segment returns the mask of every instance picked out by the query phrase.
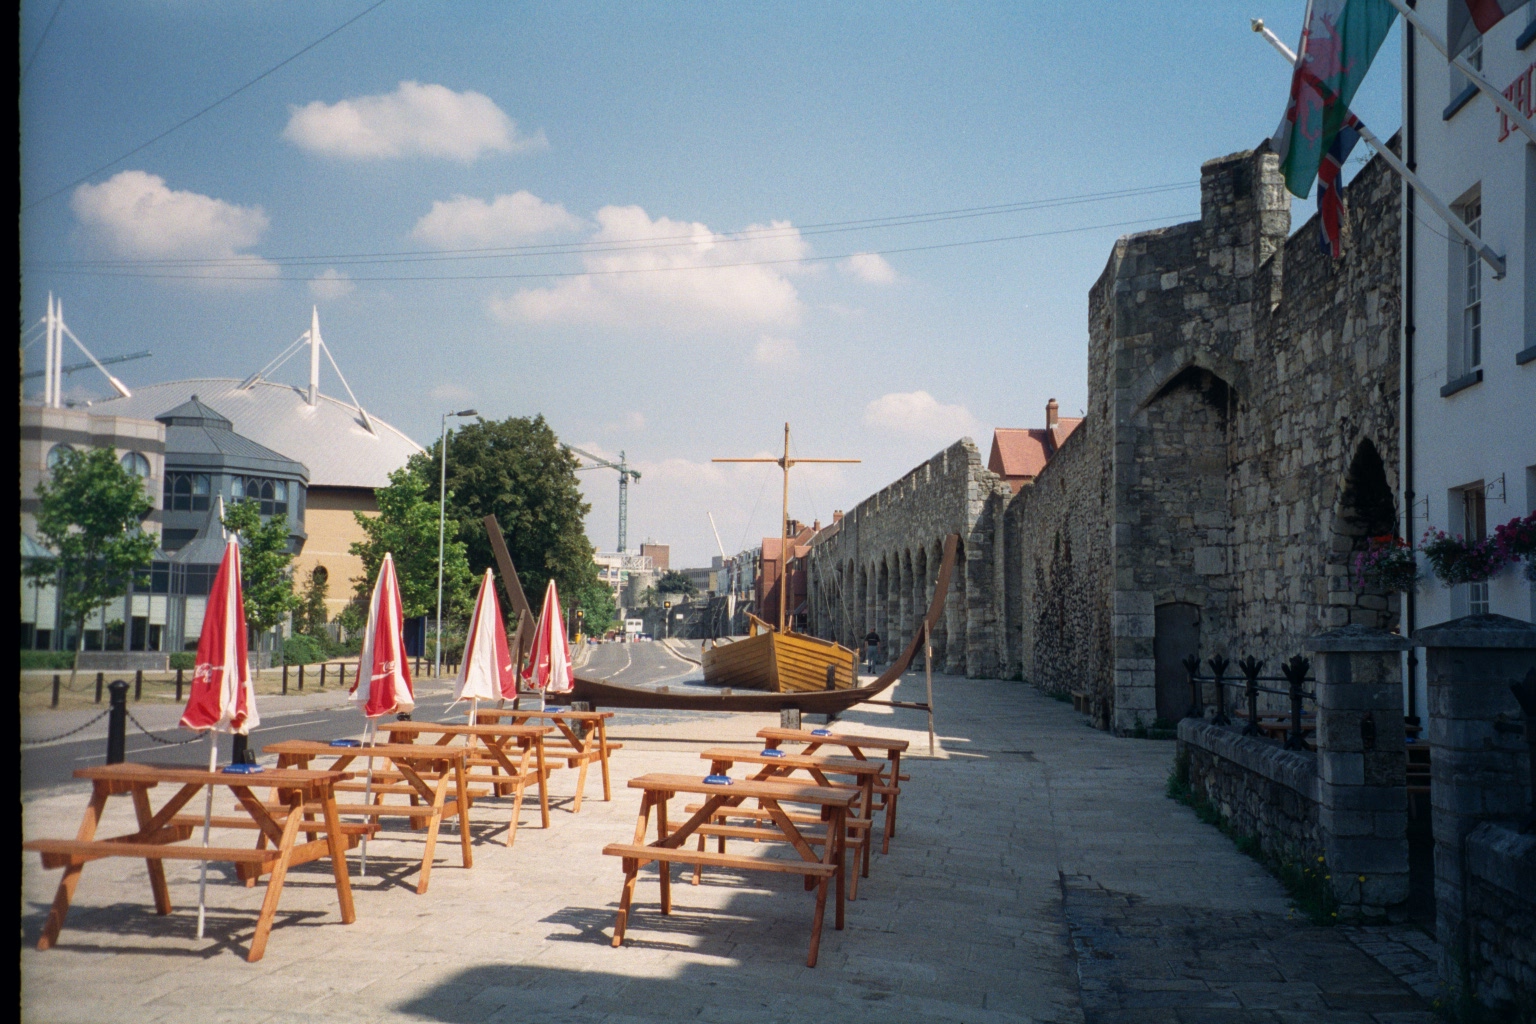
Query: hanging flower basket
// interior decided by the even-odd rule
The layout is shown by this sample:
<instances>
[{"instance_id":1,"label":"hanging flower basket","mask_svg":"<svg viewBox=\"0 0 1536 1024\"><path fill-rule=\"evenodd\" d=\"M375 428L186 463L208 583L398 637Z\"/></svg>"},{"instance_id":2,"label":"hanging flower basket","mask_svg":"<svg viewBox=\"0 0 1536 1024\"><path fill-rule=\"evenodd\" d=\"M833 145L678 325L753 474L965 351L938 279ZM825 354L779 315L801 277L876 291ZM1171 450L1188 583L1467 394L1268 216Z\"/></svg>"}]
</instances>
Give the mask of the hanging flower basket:
<instances>
[{"instance_id":1,"label":"hanging flower basket","mask_svg":"<svg viewBox=\"0 0 1536 1024\"><path fill-rule=\"evenodd\" d=\"M1357 552L1354 557L1354 589L1358 592L1376 591L1397 592L1408 592L1416 589L1421 579L1421 573L1414 553L1405 542L1391 535L1370 538L1367 550Z\"/></svg>"},{"instance_id":2,"label":"hanging flower basket","mask_svg":"<svg viewBox=\"0 0 1536 1024\"><path fill-rule=\"evenodd\" d=\"M1493 543L1495 547L1508 563L1522 562L1524 566L1524 577L1536 583L1536 511L1524 517L1518 517L1495 528Z\"/></svg>"},{"instance_id":3,"label":"hanging flower basket","mask_svg":"<svg viewBox=\"0 0 1536 1024\"><path fill-rule=\"evenodd\" d=\"M1509 558L1491 538L1470 543L1459 536L1452 536L1432 527L1426 533L1421 546L1435 576L1448 586L1486 581L1509 564Z\"/></svg>"}]
</instances>

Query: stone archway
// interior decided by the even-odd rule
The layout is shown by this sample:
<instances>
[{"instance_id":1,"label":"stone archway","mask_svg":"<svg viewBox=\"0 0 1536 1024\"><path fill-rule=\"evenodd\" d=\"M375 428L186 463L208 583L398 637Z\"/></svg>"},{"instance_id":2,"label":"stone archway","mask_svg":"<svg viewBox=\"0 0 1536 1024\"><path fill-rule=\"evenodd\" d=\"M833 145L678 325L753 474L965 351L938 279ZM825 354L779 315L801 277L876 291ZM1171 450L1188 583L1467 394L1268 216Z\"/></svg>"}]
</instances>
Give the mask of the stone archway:
<instances>
[{"instance_id":1,"label":"stone archway","mask_svg":"<svg viewBox=\"0 0 1536 1024\"><path fill-rule=\"evenodd\" d=\"M1384 462L1373 441L1363 438L1357 446L1340 489L1338 502L1334 513L1328 565L1342 567L1343 573L1333 572L1328 576L1330 628L1351 624L1387 629L1396 621L1397 595L1358 577L1355 566L1356 556L1370 548L1371 538L1394 539L1398 532L1398 511Z\"/></svg>"},{"instance_id":2,"label":"stone archway","mask_svg":"<svg viewBox=\"0 0 1536 1024\"><path fill-rule=\"evenodd\" d=\"M948 627L947 615L941 614L933 628L931 640L933 648L933 664L937 670L947 671ZM934 542L929 563L935 567L935 574L942 565L942 542ZM953 589L953 581L950 588Z\"/></svg>"},{"instance_id":3,"label":"stone archway","mask_svg":"<svg viewBox=\"0 0 1536 1024\"><path fill-rule=\"evenodd\" d=\"M888 559L882 558L877 567L877 579L874 612L874 631L880 636L882 645L888 648L890 637L890 619L889 614L891 590L890 569Z\"/></svg>"},{"instance_id":4,"label":"stone archway","mask_svg":"<svg viewBox=\"0 0 1536 1024\"><path fill-rule=\"evenodd\" d=\"M896 649L903 651L910 642L913 635L914 612L915 604L913 561L910 550L905 550L898 556L901 573L901 585L899 593L898 645Z\"/></svg>"},{"instance_id":5,"label":"stone archway","mask_svg":"<svg viewBox=\"0 0 1536 1024\"><path fill-rule=\"evenodd\" d=\"M969 616L967 586L967 570L966 545L963 537L957 544L956 557L945 606L946 632L946 655L943 670L950 674L965 675L967 670L967 651L969 632Z\"/></svg>"}]
</instances>

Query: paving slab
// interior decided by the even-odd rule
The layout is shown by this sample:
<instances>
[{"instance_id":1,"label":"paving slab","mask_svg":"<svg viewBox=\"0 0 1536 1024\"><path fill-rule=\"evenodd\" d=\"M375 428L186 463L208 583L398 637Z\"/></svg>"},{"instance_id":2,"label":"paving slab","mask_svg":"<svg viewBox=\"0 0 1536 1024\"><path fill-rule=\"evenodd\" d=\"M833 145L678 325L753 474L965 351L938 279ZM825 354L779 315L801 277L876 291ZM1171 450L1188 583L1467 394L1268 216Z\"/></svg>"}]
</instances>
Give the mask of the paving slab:
<instances>
[{"instance_id":1,"label":"paving slab","mask_svg":"<svg viewBox=\"0 0 1536 1024\"><path fill-rule=\"evenodd\" d=\"M898 832L888 856L875 855L841 933L826 922L818 968L804 967L812 904L798 877L707 871L697 888L678 870L672 916L659 914L654 868L642 875L625 946L609 946L622 875L602 846L631 836L640 797L623 782L648 771L704 773L698 751L706 744L751 742L773 715L614 719L614 800L603 802L595 771L580 815L568 811L575 772L554 773L552 827L546 832L526 810L514 848L504 847L506 803L490 800L474 810L475 867L459 867L457 833L445 825L428 893L413 892L422 835L394 822L369 847L368 876L359 878L352 854L357 922L340 925L327 866L310 864L292 872L264 960L243 960L264 890L244 888L223 865L210 870L208 937L195 938L197 865L167 862L173 914L154 915L142 862L113 859L88 865L58 947L43 953L34 948L59 875L23 855L21 1001L24 1020L209 1022L444 1021L720 1022L933 1020L963 1022L1350 1021L1419 1024L1425 1003L1375 956L1417 971L1427 961L1410 936L1311 927L1293 913L1274 878L1162 792L1173 744L1113 738L1091 729L1069 708L1020 683L938 676L934 681L939 745L930 758L924 716L877 706L854 709L836 727L909 739ZM77 785L43 791L22 805L26 837L73 835L87 792ZM103 829L132 828L129 802L113 799ZM922 699L922 679L914 674L898 686L897 699Z\"/></svg>"}]
</instances>

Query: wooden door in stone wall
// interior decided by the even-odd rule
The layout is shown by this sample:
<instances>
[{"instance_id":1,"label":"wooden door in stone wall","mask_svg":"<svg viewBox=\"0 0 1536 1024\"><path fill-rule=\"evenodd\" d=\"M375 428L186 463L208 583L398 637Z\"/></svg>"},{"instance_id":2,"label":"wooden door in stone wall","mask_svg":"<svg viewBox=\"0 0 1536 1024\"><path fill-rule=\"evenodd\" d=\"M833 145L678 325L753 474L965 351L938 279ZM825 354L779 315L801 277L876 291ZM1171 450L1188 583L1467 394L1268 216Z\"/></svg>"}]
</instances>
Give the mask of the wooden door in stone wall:
<instances>
[{"instance_id":1,"label":"wooden door in stone wall","mask_svg":"<svg viewBox=\"0 0 1536 1024\"><path fill-rule=\"evenodd\" d=\"M1197 605L1181 602L1158 605L1155 609L1155 633L1154 644L1156 712L1159 719L1172 723L1184 717L1191 704L1191 690L1183 660L1191 654L1198 656L1200 648L1200 611Z\"/></svg>"}]
</instances>

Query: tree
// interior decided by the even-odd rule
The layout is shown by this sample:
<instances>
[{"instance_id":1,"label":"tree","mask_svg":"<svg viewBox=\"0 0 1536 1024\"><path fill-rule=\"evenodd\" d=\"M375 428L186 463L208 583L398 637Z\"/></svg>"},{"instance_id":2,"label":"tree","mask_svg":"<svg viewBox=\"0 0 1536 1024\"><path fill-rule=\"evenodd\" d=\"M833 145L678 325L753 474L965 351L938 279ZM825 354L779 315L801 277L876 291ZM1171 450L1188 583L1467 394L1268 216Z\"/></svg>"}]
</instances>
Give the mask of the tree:
<instances>
[{"instance_id":1,"label":"tree","mask_svg":"<svg viewBox=\"0 0 1536 1024\"><path fill-rule=\"evenodd\" d=\"M576 601L589 620L608 621L601 616L611 613L611 592L601 583L583 521L591 506L583 501L575 472L580 460L564 447L542 416L475 421L449 437L447 471L449 529L464 545L471 570L477 576L496 566L483 523L485 515L495 515L534 612L550 579L555 579L563 598ZM440 448L436 445L411 459L407 469L425 486L425 499L435 504L438 496Z\"/></svg>"},{"instance_id":2,"label":"tree","mask_svg":"<svg viewBox=\"0 0 1536 1024\"><path fill-rule=\"evenodd\" d=\"M299 599L293 590L289 566L293 557L288 547L289 529L286 515L273 515L263 524L258 501L246 500L228 507L222 521L225 529L238 534L241 545L241 585L247 624L259 633L270 631L300 604Z\"/></svg>"},{"instance_id":3,"label":"tree","mask_svg":"<svg viewBox=\"0 0 1536 1024\"><path fill-rule=\"evenodd\" d=\"M438 560L438 508L435 491L429 499L425 481L409 466L390 474L390 486L375 491L380 511L375 517L356 511L354 517L369 539L351 544L350 552L363 560L364 575L353 580L357 594L365 608L386 553L393 554L404 614L407 618L433 614L436 608ZM445 615L467 614L473 577L465 553L465 543L449 535L443 550L443 604Z\"/></svg>"},{"instance_id":4,"label":"tree","mask_svg":"<svg viewBox=\"0 0 1536 1024\"><path fill-rule=\"evenodd\" d=\"M150 565L158 539L142 530L142 521L155 507L145 491L144 482L121 466L112 448L66 451L55 465L50 480L38 486L39 507L36 519L39 536L56 554L50 559L36 559L23 567L24 575L42 585L56 585L59 605L76 629L76 658L70 681L78 667L78 652L83 649L85 617L125 591L132 574Z\"/></svg>"},{"instance_id":5,"label":"tree","mask_svg":"<svg viewBox=\"0 0 1536 1024\"><path fill-rule=\"evenodd\" d=\"M698 592L697 587L690 578L680 571L674 570L665 570L655 585L657 592L664 594L682 594L688 596L695 596Z\"/></svg>"},{"instance_id":6,"label":"tree","mask_svg":"<svg viewBox=\"0 0 1536 1024\"><path fill-rule=\"evenodd\" d=\"M328 573L325 567L316 565L310 572L294 616L294 633L319 637L324 634L327 621L326 601L328 593Z\"/></svg>"}]
</instances>

